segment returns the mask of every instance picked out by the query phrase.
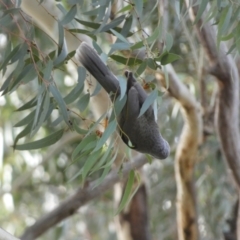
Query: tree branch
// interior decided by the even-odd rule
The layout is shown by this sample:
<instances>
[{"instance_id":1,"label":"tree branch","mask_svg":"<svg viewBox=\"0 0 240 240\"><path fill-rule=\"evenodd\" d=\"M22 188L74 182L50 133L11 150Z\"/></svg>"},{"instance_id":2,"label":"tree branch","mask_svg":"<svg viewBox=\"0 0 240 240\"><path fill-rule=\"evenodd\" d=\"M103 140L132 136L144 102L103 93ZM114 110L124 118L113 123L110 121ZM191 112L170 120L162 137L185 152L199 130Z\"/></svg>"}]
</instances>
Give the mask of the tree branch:
<instances>
[{"instance_id":1,"label":"tree branch","mask_svg":"<svg viewBox=\"0 0 240 240\"><path fill-rule=\"evenodd\" d=\"M215 28L208 23L204 24L200 19L196 26L195 24L199 40L204 47L210 61L211 67L209 71L218 80L219 90L216 115L216 123L222 152L228 162L238 188L240 187L240 146L239 123L239 77L237 67L235 62L230 54L226 54L228 50L225 44L222 42L218 50L215 43L216 35ZM192 21L194 21L198 8L196 7L190 9L191 11Z\"/></svg>"},{"instance_id":2,"label":"tree branch","mask_svg":"<svg viewBox=\"0 0 240 240\"><path fill-rule=\"evenodd\" d=\"M201 116L200 105L186 87L179 79L171 64L166 66L169 77L169 87L167 90L173 98L174 97L181 104L181 108L184 119L184 125L178 145L175 157L175 171L177 190L177 214L178 234L179 240L188 239L194 240L198 239L198 233L197 214L195 196L193 177L194 167L197 160L197 155L198 147L201 141L202 135L202 120ZM161 74L157 73L156 75L157 79L161 80L163 86L166 87L166 83Z\"/></svg>"},{"instance_id":3,"label":"tree branch","mask_svg":"<svg viewBox=\"0 0 240 240\"><path fill-rule=\"evenodd\" d=\"M83 188L79 188L74 194L65 200L55 209L39 219L31 226L27 228L21 237L21 239L28 240L32 240L38 237L44 233L49 229L64 219L76 213L79 208L88 202L98 197L114 186L114 184L127 177L129 172L132 170L137 169L147 163L147 159L144 155L140 154L130 162L125 163L121 169L116 169L112 170L109 174L99 186L95 187L97 181L92 182Z\"/></svg>"}]
</instances>

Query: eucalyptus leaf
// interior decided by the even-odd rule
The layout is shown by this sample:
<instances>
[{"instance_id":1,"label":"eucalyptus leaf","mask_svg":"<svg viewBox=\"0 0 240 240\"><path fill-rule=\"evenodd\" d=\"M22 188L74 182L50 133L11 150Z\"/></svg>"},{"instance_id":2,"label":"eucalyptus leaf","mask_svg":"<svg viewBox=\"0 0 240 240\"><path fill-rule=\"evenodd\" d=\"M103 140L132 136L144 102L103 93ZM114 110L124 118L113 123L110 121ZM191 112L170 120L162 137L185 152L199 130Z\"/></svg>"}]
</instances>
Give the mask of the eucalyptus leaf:
<instances>
[{"instance_id":1,"label":"eucalyptus leaf","mask_svg":"<svg viewBox=\"0 0 240 240\"><path fill-rule=\"evenodd\" d=\"M37 102L37 98L35 97L33 98L22 106L16 110L14 111L22 111L33 107L36 106Z\"/></svg>"},{"instance_id":2,"label":"eucalyptus leaf","mask_svg":"<svg viewBox=\"0 0 240 240\"><path fill-rule=\"evenodd\" d=\"M113 34L117 36L118 37L116 34L120 34L116 31L114 30L113 29L121 23L122 23L125 18L125 15L122 15L116 18L112 21L104 26L101 30L101 32L105 32L109 30L114 31Z\"/></svg>"},{"instance_id":3,"label":"eucalyptus leaf","mask_svg":"<svg viewBox=\"0 0 240 240\"><path fill-rule=\"evenodd\" d=\"M99 150L106 142L107 140L116 129L117 125L117 122L115 121L113 121L109 123L103 134L97 143L96 148L95 147L94 152Z\"/></svg>"},{"instance_id":4,"label":"eucalyptus leaf","mask_svg":"<svg viewBox=\"0 0 240 240\"><path fill-rule=\"evenodd\" d=\"M161 65L165 65L173 62L181 58L179 57L181 56L172 53L169 53L165 54L165 55L161 57Z\"/></svg>"},{"instance_id":5,"label":"eucalyptus leaf","mask_svg":"<svg viewBox=\"0 0 240 240\"><path fill-rule=\"evenodd\" d=\"M33 121L32 121L30 122L29 122L27 126L15 137L13 147L14 149L16 145L18 141L18 140L24 137L31 132Z\"/></svg>"},{"instance_id":6,"label":"eucalyptus leaf","mask_svg":"<svg viewBox=\"0 0 240 240\"><path fill-rule=\"evenodd\" d=\"M79 127L78 126L76 123L76 121L73 121L73 127L76 132L80 134L84 134L88 133L88 130L87 129L83 129Z\"/></svg>"},{"instance_id":7,"label":"eucalyptus leaf","mask_svg":"<svg viewBox=\"0 0 240 240\"><path fill-rule=\"evenodd\" d=\"M71 158L74 162L74 160L79 154L81 154L82 151L85 146L91 142L96 141L97 138L95 134L93 134L91 135L85 136L83 140L82 138L82 140L73 151Z\"/></svg>"},{"instance_id":8,"label":"eucalyptus leaf","mask_svg":"<svg viewBox=\"0 0 240 240\"><path fill-rule=\"evenodd\" d=\"M116 213L116 215L120 213L129 202L131 199L131 194L134 183L134 177L135 175L133 170L131 170L129 174L128 179L126 186L124 190L123 196L120 203Z\"/></svg>"},{"instance_id":9,"label":"eucalyptus leaf","mask_svg":"<svg viewBox=\"0 0 240 240\"><path fill-rule=\"evenodd\" d=\"M36 141L28 143L17 145L14 148L14 149L19 150L32 150L41 148L50 146L57 142L59 140L60 140L63 134L64 130L62 129L58 131L57 131L46 137Z\"/></svg>"},{"instance_id":10,"label":"eucalyptus leaf","mask_svg":"<svg viewBox=\"0 0 240 240\"><path fill-rule=\"evenodd\" d=\"M137 12L139 18L141 19L143 8L143 0L133 0L133 2L135 6L135 8Z\"/></svg>"},{"instance_id":11,"label":"eucalyptus leaf","mask_svg":"<svg viewBox=\"0 0 240 240\"><path fill-rule=\"evenodd\" d=\"M102 149L101 149L97 151L93 153L92 153L88 156L82 169L82 173L83 181L84 181L91 169L97 161L98 161L102 154Z\"/></svg>"},{"instance_id":12,"label":"eucalyptus leaf","mask_svg":"<svg viewBox=\"0 0 240 240\"><path fill-rule=\"evenodd\" d=\"M147 61L144 60L140 65L136 71L136 75L139 76L144 72L147 66Z\"/></svg>"},{"instance_id":13,"label":"eucalyptus leaf","mask_svg":"<svg viewBox=\"0 0 240 240\"><path fill-rule=\"evenodd\" d=\"M120 93L120 100L123 98L126 93L127 85L127 83L126 78L125 78L122 76L117 76L118 81L119 81L121 95Z\"/></svg>"},{"instance_id":14,"label":"eucalyptus leaf","mask_svg":"<svg viewBox=\"0 0 240 240\"><path fill-rule=\"evenodd\" d=\"M25 117L14 125L14 127L19 127L29 124L31 121L32 123L36 112L36 110L35 110L31 112Z\"/></svg>"},{"instance_id":15,"label":"eucalyptus leaf","mask_svg":"<svg viewBox=\"0 0 240 240\"><path fill-rule=\"evenodd\" d=\"M54 98L57 102L62 114L65 121L68 126L71 127L70 124L69 113L67 109L66 105L61 95L58 90L53 84L49 84L49 89L52 94Z\"/></svg>"},{"instance_id":16,"label":"eucalyptus leaf","mask_svg":"<svg viewBox=\"0 0 240 240\"><path fill-rule=\"evenodd\" d=\"M67 24L73 20L77 12L77 8L76 5L73 5L72 7L68 12L63 18L63 19L59 22L63 25Z\"/></svg>"},{"instance_id":17,"label":"eucalyptus leaf","mask_svg":"<svg viewBox=\"0 0 240 240\"><path fill-rule=\"evenodd\" d=\"M117 55L113 55L115 54L109 56L111 57L111 58L116 61L120 63L131 67L137 65L141 64L142 62L142 60L135 58L127 58Z\"/></svg>"},{"instance_id":18,"label":"eucalyptus leaf","mask_svg":"<svg viewBox=\"0 0 240 240\"><path fill-rule=\"evenodd\" d=\"M201 0L200 2L200 6L198 7L198 11L196 17L194 21L194 25L195 24L199 21L202 16L202 15L206 8L209 1L207 0Z\"/></svg>"},{"instance_id":19,"label":"eucalyptus leaf","mask_svg":"<svg viewBox=\"0 0 240 240\"><path fill-rule=\"evenodd\" d=\"M148 96L144 102L140 110L140 112L138 117L141 117L148 109L153 103L157 98L158 94L157 89L154 89Z\"/></svg>"},{"instance_id":20,"label":"eucalyptus leaf","mask_svg":"<svg viewBox=\"0 0 240 240\"><path fill-rule=\"evenodd\" d=\"M85 110L89 103L90 98L90 94L88 93L86 94L80 98L80 100L78 102L78 106L80 110L80 112L83 112Z\"/></svg>"}]
</instances>

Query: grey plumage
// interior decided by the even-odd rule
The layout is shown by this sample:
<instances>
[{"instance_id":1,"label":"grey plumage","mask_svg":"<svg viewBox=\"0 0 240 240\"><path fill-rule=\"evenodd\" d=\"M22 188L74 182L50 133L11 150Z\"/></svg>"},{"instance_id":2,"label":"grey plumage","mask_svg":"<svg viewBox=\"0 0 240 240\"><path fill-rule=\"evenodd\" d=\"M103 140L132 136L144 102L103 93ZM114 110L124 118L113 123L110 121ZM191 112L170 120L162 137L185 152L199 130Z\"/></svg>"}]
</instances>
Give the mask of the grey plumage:
<instances>
[{"instance_id":1,"label":"grey plumage","mask_svg":"<svg viewBox=\"0 0 240 240\"><path fill-rule=\"evenodd\" d=\"M147 94L141 86L136 80L133 75L132 72L126 71L125 75L127 78L127 101L118 118L119 128L119 133L123 141L130 147L140 152L149 154L158 159L165 159L170 154L170 148L168 143L161 135L157 123L155 122L154 113L151 105L146 112L140 117L138 117L140 112L141 107L147 97ZM87 44L83 42L76 51L76 57L83 65L96 79L109 94L113 92L112 102L120 93L120 89L118 81L114 75L102 61L94 49L93 49Z\"/></svg>"}]
</instances>

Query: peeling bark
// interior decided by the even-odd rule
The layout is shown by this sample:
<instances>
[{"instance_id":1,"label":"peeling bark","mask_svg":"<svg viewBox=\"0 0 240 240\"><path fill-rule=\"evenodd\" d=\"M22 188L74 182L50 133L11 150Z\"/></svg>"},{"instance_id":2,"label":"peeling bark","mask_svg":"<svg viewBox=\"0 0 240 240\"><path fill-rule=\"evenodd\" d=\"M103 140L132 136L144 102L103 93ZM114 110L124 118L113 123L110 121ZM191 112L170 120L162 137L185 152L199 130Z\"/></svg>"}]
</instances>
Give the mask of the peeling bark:
<instances>
[{"instance_id":1,"label":"peeling bark","mask_svg":"<svg viewBox=\"0 0 240 240\"><path fill-rule=\"evenodd\" d=\"M145 181L143 181L129 204L119 215L117 220L118 224L118 229L117 233L118 237L119 240L150 240L151 238L150 230L149 225L149 220L147 204L147 193ZM123 194L124 190L124 187L120 186L121 190L119 189Z\"/></svg>"},{"instance_id":2,"label":"peeling bark","mask_svg":"<svg viewBox=\"0 0 240 240\"><path fill-rule=\"evenodd\" d=\"M194 186L193 174L195 165L197 161L197 152L202 136L202 122L200 106L193 96L190 93L187 88L179 79L172 66L168 64L167 69L169 76L169 87L167 90L171 96L175 98L181 105L181 109L184 119L184 125L177 149L175 159L175 171L177 190L177 218L178 236L179 240L197 240L199 234L198 232L197 215ZM161 80L163 86L165 85L165 81L163 81L161 74L156 74L157 79Z\"/></svg>"}]
</instances>

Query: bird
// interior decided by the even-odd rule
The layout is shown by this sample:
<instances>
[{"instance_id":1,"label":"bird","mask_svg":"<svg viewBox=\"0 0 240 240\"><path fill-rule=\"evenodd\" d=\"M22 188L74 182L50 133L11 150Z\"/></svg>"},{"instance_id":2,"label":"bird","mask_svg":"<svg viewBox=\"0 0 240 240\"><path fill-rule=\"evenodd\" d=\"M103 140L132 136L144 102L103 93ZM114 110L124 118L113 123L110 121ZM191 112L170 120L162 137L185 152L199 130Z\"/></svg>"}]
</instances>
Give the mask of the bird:
<instances>
[{"instance_id":1,"label":"bird","mask_svg":"<svg viewBox=\"0 0 240 240\"><path fill-rule=\"evenodd\" d=\"M170 153L170 147L168 142L162 137L154 115L153 107L150 105L148 109L140 117L139 114L142 106L148 95L146 92L138 82L131 71L125 71L124 74L127 79L126 102L123 108L117 118L119 135L123 141L128 147L141 153L148 154L157 159L164 159L168 157ZM121 93L119 82L117 78L101 59L95 50L85 42L82 42L75 52L75 57L99 83L105 90L109 94L112 101L117 101L118 97Z\"/></svg>"}]
</instances>

